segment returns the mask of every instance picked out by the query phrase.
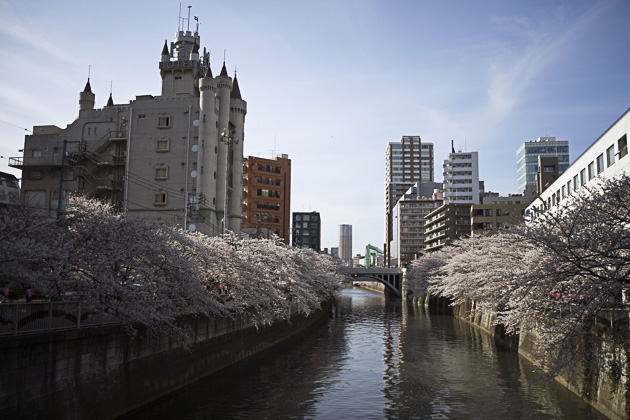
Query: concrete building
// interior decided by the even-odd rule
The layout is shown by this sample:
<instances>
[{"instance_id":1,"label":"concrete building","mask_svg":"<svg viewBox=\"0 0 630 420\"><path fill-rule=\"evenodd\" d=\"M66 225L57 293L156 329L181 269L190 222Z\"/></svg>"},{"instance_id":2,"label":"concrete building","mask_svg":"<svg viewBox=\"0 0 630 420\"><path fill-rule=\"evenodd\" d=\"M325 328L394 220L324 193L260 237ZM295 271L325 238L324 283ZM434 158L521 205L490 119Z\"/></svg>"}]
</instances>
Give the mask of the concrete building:
<instances>
[{"instance_id":1,"label":"concrete building","mask_svg":"<svg viewBox=\"0 0 630 420\"><path fill-rule=\"evenodd\" d=\"M343 224L339 226L339 256L342 261L347 265L352 266L352 225Z\"/></svg>"},{"instance_id":2,"label":"concrete building","mask_svg":"<svg viewBox=\"0 0 630 420\"><path fill-rule=\"evenodd\" d=\"M426 215L425 230L425 252L431 252L436 251L452 242L460 237L470 235L471 231L471 204L467 203L452 203L445 204Z\"/></svg>"},{"instance_id":3,"label":"concrete building","mask_svg":"<svg viewBox=\"0 0 630 420\"><path fill-rule=\"evenodd\" d=\"M18 204L20 201L20 190L18 178L13 175L5 172L0 172L0 206L11 204Z\"/></svg>"},{"instance_id":4,"label":"concrete building","mask_svg":"<svg viewBox=\"0 0 630 420\"><path fill-rule=\"evenodd\" d=\"M95 108L95 96L92 92L89 78L79 97L79 116L64 129L54 126L34 126L32 135L25 136L24 156L10 159L11 166L22 170L23 190L26 199L54 214L62 211L68 194L79 193L106 200L127 214L212 235L222 233L225 228L239 233L241 228L244 124L247 107L241 96L238 79L229 77L224 63L219 75L214 77L210 68L209 53L200 51L201 40L198 32L178 30L170 47L165 40L159 60L159 66L162 83L160 95L140 95L127 104L115 104L111 95L103 108Z\"/></svg>"},{"instance_id":5,"label":"concrete building","mask_svg":"<svg viewBox=\"0 0 630 420\"><path fill-rule=\"evenodd\" d=\"M391 257L390 243L393 239L392 222L392 210L401 196L418 181L425 182L434 182L434 152L433 143L422 143L420 136L403 136L399 142L390 142L387 147L386 152L385 206L385 229L384 258L388 265Z\"/></svg>"},{"instance_id":6,"label":"concrete building","mask_svg":"<svg viewBox=\"0 0 630 420\"><path fill-rule=\"evenodd\" d=\"M499 230L510 225L514 225L521 223L525 210L534 197L519 195L511 195L506 197L493 196L484 198L481 204L473 204L471 207L471 236L473 236Z\"/></svg>"},{"instance_id":7,"label":"concrete building","mask_svg":"<svg viewBox=\"0 0 630 420\"><path fill-rule=\"evenodd\" d=\"M298 212L293 214L292 246L297 247L302 247L311 248L319 252L321 249L321 222L320 213L316 212Z\"/></svg>"},{"instance_id":8,"label":"concrete building","mask_svg":"<svg viewBox=\"0 0 630 420\"><path fill-rule=\"evenodd\" d=\"M249 230L254 229L256 233L255 237L260 237L260 233L266 230L278 236L285 244L289 244L291 180L291 161L285 153L271 159L249 156L244 159L243 200L242 210L243 216L242 227Z\"/></svg>"},{"instance_id":9,"label":"concrete building","mask_svg":"<svg viewBox=\"0 0 630 420\"><path fill-rule=\"evenodd\" d=\"M535 191L536 183L535 178L538 166L538 156L547 157L558 157L558 170L561 175L569 166L570 162L569 157L569 142L565 140L558 140L554 137L539 137L537 140L524 142L519 148L516 153L517 173L517 191L521 194L525 193L526 188L530 188L531 192ZM532 195L529 192L525 195Z\"/></svg>"},{"instance_id":10,"label":"concrete building","mask_svg":"<svg viewBox=\"0 0 630 420\"><path fill-rule=\"evenodd\" d=\"M592 181L598 178L610 178L622 173L628 173L630 169L630 158L628 158L628 137L630 137L630 108L616 121L588 148L550 185L526 208L526 215L534 216L538 212L542 212L554 207Z\"/></svg>"},{"instance_id":11,"label":"concrete building","mask_svg":"<svg viewBox=\"0 0 630 420\"><path fill-rule=\"evenodd\" d=\"M535 176L536 186L536 195L539 195L559 177L559 167L558 158L554 156L552 157L547 157L539 156L538 158L537 171Z\"/></svg>"},{"instance_id":12,"label":"concrete building","mask_svg":"<svg viewBox=\"0 0 630 420\"><path fill-rule=\"evenodd\" d=\"M442 183L426 182L418 182L405 193L398 201L393 210L393 239L391 245L391 266L401 267L425 253L425 216L443 204L443 196L441 191Z\"/></svg>"},{"instance_id":13,"label":"concrete building","mask_svg":"<svg viewBox=\"0 0 630 420\"><path fill-rule=\"evenodd\" d=\"M456 152L453 150L443 164L443 176L444 204L457 203L463 203L478 204L480 200L480 187L478 161L478 152Z\"/></svg>"}]
</instances>

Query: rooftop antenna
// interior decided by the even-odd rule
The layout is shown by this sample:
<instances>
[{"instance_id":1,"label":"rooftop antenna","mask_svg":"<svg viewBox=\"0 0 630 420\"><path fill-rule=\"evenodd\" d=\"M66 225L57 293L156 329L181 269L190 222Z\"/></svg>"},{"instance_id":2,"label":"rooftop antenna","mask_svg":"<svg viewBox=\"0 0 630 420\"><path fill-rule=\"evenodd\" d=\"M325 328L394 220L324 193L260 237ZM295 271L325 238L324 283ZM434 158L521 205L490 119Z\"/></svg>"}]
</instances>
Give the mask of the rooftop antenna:
<instances>
[{"instance_id":1,"label":"rooftop antenna","mask_svg":"<svg viewBox=\"0 0 630 420\"><path fill-rule=\"evenodd\" d=\"M88 80L90 79L91 69L91 65L89 65L88 68Z\"/></svg>"},{"instance_id":2,"label":"rooftop antenna","mask_svg":"<svg viewBox=\"0 0 630 420\"><path fill-rule=\"evenodd\" d=\"M110 81L110 96L112 95L113 89L113 81Z\"/></svg>"},{"instance_id":3,"label":"rooftop antenna","mask_svg":"<svg viewBox=\"0 0 630 420\"><path fill-rule=\"evenodd\" d=\"M234 74L236 78L237 71L237 67L235 64L235 67Z\"/></svg>"},{"instance_id":4,"label":"rooftop antenna","mask_svg":"<svg viewBox=\"0 0 630 420\"><path fill-rule=\"evenodd\" d=\"M225 63L226 59L226 49L224 49L224 58L223 62Z\"/></svg>"},{"instance_id":5,"label":"rooftop antenna","mask_svg":"<svg viewBox=\"0 0 630 420\"><path fill-rule=\"evenodd\" d=\"M190 10L192 6L190 5L186 7L188 7L188 12L187 27L187 31L189 31L190 27Z\"/></svg>"},{"instance_id":6,"label":"rooftop antenna","mask_svg":"<svg viewBox=\"0 0 630 420\"><path fill-rule=\"evenodd\" d=\"M181 27L180 25L182 20L181 15L181 1L179 4L178 25L178 32L180 31Z\"/></svg>"}]
</instances>

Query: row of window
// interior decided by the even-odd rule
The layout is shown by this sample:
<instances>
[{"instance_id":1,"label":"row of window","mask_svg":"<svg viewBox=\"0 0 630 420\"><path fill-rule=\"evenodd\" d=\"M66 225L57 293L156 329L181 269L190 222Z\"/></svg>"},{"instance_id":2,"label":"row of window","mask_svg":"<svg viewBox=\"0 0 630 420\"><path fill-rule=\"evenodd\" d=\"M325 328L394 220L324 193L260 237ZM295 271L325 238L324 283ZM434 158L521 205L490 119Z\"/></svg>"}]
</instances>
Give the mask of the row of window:
<instances>
[{"instance_id":1,"label":"row of window","mask_svg":"<svg viewBox=\"0 0 630 420\"><path fill-rule=\"evenodd\" d=\"M257 189L257 194L258 196L271 197L280 198L280 192L278 191L273 191L266 189Z\"/></svg>"},{"instance_id":2,"label":"row of window","mask_svg":"<svg viewBox=\"0 0 630 420\"><path fill-rule=\"evenodd\" d=\"M261 176L256 176L255 179L257 183L280 186L281 185L281 181L280 179L276 179L270 178L268 177L263 179Z\"/></svg>"},{"instance_id":3,"label":"row of window","mask_svg":"<svg viewBox=\"0 0 630 420\"><path fill-rule=\"evenodd\" d=\"M273 165L264 165L260 163L258 165L257 163L257 168L259 171L274 172L279 174L280 172L281 174L281 167L277 166L274 167Z\"/></svg>"},{"instance_id":4,"label":"row of window","mask_svg":"<svg viewBox=\"0 0 630 420\"><path fill-rule=\"evenodd\" d=\"M598 175L606 169L614 164L616 160L616 155L620 159L627 155L628 151L627 144L627 136L623 135L617 142L618 153L616 154L614 144L607 148L605 153L600 154L596 159L590 163L570 180L547 199L546 203L548 208L559 204L561 200L567 197Z\"/></svg>"}]
</instances>

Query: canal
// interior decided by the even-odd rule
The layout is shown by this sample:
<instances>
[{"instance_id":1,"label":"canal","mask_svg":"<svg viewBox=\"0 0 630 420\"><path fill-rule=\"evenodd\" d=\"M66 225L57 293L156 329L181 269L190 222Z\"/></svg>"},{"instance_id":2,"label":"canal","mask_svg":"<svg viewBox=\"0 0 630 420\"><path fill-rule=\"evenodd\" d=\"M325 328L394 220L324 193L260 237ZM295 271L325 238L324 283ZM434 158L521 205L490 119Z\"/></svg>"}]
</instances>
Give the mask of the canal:
<instances>
[{"instance_id":1,"label":"canal","mask_svg":"<svg viewBox=\"0 0 630 420\"><path fill-rule=\"evenodd\" d=\"M469 324L446 315L430 315L421 308L403 305L400 301L386 301L382 294L360 289L346 289L342 294L329 319L311 331L263 354L221 371L128 415L124 419L445 419L606 419L602 415L559 385L541 380L533 366L512 351L497 349L492 338Z\"/></svg>"}]
</instances>

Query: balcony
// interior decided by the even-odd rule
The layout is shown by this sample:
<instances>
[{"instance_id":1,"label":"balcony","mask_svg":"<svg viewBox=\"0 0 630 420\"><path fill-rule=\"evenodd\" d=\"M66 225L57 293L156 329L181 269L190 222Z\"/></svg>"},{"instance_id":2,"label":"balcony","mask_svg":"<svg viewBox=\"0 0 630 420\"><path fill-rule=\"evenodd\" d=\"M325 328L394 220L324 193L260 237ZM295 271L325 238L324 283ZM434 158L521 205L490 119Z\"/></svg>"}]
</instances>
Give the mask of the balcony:
<instances>
[{"instance_id":1,"label":"balcony","mask_svg":"<svg viewBox=\"0 0 630 420\"><path fill-rule=\"evenodd\" d=\"M57 166L61 166L61 156L57 155L57 156L28 157L9 157L9 166L20 169L26 167L36 167Z\"/></svg>"}]
</instances>

